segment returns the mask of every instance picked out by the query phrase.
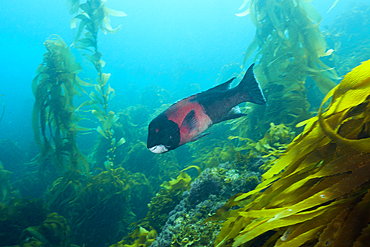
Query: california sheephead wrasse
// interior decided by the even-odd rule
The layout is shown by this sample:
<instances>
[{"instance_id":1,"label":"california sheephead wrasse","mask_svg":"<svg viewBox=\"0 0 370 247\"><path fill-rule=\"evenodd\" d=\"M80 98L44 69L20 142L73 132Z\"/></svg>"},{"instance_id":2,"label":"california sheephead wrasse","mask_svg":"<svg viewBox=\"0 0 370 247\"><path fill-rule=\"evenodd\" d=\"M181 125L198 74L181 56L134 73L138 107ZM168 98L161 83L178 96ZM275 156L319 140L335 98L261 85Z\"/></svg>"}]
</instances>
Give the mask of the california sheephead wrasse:
<instances>
[{"instance_id":1,"label":"california sheephead wrasse","mask_svg":"<svg viewBox=\"0 0 370 247\"><path fill-rule=\"evenodd\" d=\"M214 124L224 121L241 117L247 115L240 112L238 105L243 102L250 102L262 105L267 105L266 100L259 84L254 75L253 69L254 63L248 69L239 85L230 89L229 87L235 77L225 82L206 91L193 95L175 103L166 110L153 119L149 125L148 130L147 148L154 153L165 153L191 141L195 141L210 133L203 133Z\"/></svg>"}]
</instances>

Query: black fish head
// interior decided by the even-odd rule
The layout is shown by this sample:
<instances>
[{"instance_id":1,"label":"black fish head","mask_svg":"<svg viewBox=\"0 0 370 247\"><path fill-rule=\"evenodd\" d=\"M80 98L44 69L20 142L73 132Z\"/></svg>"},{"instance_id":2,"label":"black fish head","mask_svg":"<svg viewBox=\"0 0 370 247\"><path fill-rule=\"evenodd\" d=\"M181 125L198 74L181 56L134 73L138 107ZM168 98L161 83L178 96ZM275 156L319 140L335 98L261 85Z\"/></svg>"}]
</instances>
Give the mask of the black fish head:
<instances>
[{"instance_id":1,"label":"black fish head","mask_svg":"<svg viewBox=\"0 0 370 247\"><path fill-rule=\"evenodd\" d=\"M147 148L154 153L164 153L174 149L178 147L180 142L180 130L178 125L173 121L168 119L166 115L162 113L154 119L152 121L149 125L148 130Z\"/></svg>"}]
</instances>

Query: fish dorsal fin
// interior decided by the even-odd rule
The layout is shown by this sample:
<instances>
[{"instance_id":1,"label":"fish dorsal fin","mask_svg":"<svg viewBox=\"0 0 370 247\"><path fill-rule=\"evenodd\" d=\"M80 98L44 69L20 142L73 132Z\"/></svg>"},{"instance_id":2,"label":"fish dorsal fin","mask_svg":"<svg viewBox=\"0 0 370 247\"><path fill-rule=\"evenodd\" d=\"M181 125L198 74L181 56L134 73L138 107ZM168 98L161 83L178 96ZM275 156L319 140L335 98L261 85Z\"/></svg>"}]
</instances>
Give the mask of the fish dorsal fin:
<instances>
[{"instance_id":1,"label":"fish dorsal fin","mask_svg":"<svg viewBox=\"0 0 370 247\"><path fill-rule=\"evenodd\" d=\"M197 124L197 120L195 116L195 110L193 109L186 115L181 125L180 129L186 133L187 134L189 134L198 128Z\"/></svg>"},{"instance_id":2,"label":"fish dorsal fin","mask_svg":"<svg viewBox=\"0 0 370 247\"><path fill-rule=\"evenodd\" d=\"M225 91L229 89L230 87L231 82L236 78L234 77L229 80L223 83L212 88L207 90L207 92L214 91Z\"/></svg>"}]
</instances>

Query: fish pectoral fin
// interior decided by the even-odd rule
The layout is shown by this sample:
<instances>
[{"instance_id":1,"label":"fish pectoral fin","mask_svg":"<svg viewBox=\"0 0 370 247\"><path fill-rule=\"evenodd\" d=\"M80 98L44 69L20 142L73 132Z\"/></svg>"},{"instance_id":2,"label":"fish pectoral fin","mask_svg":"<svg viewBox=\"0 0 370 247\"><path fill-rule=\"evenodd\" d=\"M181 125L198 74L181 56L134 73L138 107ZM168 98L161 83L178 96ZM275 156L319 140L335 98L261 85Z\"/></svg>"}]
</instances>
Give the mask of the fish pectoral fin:
<instances>
[{"instance_id":1,"label":"fish pectoral fin","mask_svg":"<svg viewBox=\"0 0 370 247\"><path fill-rule=\"evenodd\" d=\"M193 138L191 141L192 142L196 141L202 138L203 137L204 137L210 134L210 132L202 134L201 134Z\"/></svg>"},{"instance_id":2,"label":"fish pectoral fin","mask_svg":"<svg viewBox=\"0 0 370 247\"><path fill-rule=\"evenodd\" d=\"M198 128L198 125L197 120L195 116L195 110L193 109L186 115L180 127L181 131L182 130L188 134L189 134Z\"/></svg>"}]
</instances>

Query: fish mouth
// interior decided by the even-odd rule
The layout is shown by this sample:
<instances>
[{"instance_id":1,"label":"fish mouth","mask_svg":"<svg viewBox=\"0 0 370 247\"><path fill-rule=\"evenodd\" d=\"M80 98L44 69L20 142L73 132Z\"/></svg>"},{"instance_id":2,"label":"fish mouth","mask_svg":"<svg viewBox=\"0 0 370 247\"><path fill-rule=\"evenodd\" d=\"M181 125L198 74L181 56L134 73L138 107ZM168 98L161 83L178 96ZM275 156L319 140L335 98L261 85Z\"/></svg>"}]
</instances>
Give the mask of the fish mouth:
<instances>
[{"instance_id":1,"label":"fish mouth","mask_svg":"<svg viewBox=\"0 0 370 247\"><path fill-rule=\"evenodd\" d=\"M162 145L157 145L153 147L149 148L150 151L154 153L164 153L169 151L167 147L161 144Z\"/></svg>"}]
</instances>

